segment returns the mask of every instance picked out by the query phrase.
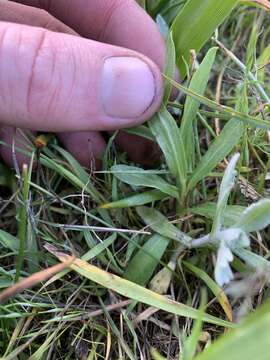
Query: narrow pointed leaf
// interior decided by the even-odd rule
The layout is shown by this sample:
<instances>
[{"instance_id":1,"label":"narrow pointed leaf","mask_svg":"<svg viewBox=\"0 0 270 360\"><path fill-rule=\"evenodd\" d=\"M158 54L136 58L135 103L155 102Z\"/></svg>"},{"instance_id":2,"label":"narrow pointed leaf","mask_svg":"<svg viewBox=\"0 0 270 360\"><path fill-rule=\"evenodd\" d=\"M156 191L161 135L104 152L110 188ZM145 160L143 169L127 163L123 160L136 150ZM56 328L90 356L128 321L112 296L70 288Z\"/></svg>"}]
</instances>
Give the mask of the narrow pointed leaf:
<instances>
[{"instance_id":1,"label":"narrow pointed leaf","mask_svg":"<svg viewBox=\"0 0 270 360\"><path fill-rule=\"evenodd\" d=\"M114 291L124 296L132 299L171 313L180 316L196 319L200 317L200 311L181 303L171 300L164 296L155 293L141 286L107 272L80 259L76 258L70 267L80 275L104 287ZM233 325L225 320L219 319L211 315L205 314L203 317L203 321L226 327L233 327ZM66 261L71 257L52 249L52 245L47 247L56 257L62 261Z\"/></svg>"},{"instance_id":2,"label":"narrow pointed leaf","mask_svg":"<svg viewBox=\"0 0 270 360\"><path fill-rule=\"evenodd\" d=\"M176 177L178 183L182 188L183 193L186 185L187 167L186 156L184 147L180 132L174 119L167 110L164 106L160 110L149 123L150 128L163 152L168 166L173 176Z\"/></svg>"},{"instance_id":3,"label":"narrow pointed leaf","mask_svg":"<svg viewBox=\"0 0 270 360\"><path fill-rule=\"evenodd\" d=\"M168 219L157 210L147 207L142 206L137 208L137 212L144 222L155 231L161 235L174 240L179 241L188 246L192 239L187 235L182 232L175 226L168 221Z\"/></svg>"},{"instance_id":4,"label":"narrow pointed leaf","mask_svg":"<svg viewBox=\"0 0 270 360\"><path fill-rule=\"evenodd\" d=\"M126 208L143 205L156 201L164 199L169 196L164 193L157 190L152 190L150 191L144 192L140 194L138 194L132 195L114 202L102 204L101 208L107 209L122 208Z\"/></svg>"},{"instance_id":5,"label":"narrow pointed leaf","mask_svg":"<svg viewBox=\"0 0 270 360\"><path fill-rule=\"evenodd\" d=\"M176 48L176 56L181 73L184 78L185 74L185 62L190 63L190 50L193 49L198 52L214 32L217 27L225 20L239 0L205 0L201 1L195 0L188 0L177 16L172 26L173 36Z\"/></svg>"},{"instance_id":6,"label":"narrow pointed leaf","mask_svg":"<svg viewBox=\"0 0 270 360\"><path fill-rule=\"evenodd\" d=\"M130 185L137 186L142 186L147 187L154 188L158 190L173 197L178 197L178 191L176 187L166 182L164 179L157 175L152 173L151 171L147 171L137 167L124 165L116 165L111 168L112 173L120 180Z\"/></svg>"},{"instance_id":7,"label":"narrow pointed leaf","mask_svg":"<svg viewBox=\"0 0 270 360\"><path fill-rule=\"evenodd\" d=\"M189 185L189 189L191 189L197 185L197 183L207 176L219 163L222 160L231 152L234 147L239 141L242 136L244 129L243 124L232 119L225 125L221 133L213 142L206 153L202 158L193 173L190 180Z\"/></svg>"},{"instance_id":8,"label":"narrow pointed leaf","mask_svg":"<svg viewBox=\"0 0 270 360\"><path fill-rule=\"evenodd\" d=\"M187 97L184 107L184 112L181 121L180 133L182 137L184 143L185 149L187 156L187 161L191 166L192 162L195 150L194 145L194 140L193 127L200 104L199 102L190 97ZM189 88L199 94L204 94L209 78L212 67L216 56L217 48L215 47L209 50L206 55L199 67L193 76L191 80Z\"/></svg>"}]
</instances>

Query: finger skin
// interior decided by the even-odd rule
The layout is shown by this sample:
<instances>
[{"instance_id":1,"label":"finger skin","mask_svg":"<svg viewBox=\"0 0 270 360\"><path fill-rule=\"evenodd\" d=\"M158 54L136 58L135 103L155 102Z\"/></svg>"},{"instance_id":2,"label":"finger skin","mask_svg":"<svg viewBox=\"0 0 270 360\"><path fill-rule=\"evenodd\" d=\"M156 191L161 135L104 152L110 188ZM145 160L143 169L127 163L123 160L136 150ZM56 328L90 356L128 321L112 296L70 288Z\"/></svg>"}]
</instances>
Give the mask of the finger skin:
<instances>
[{"instance_id":1,"label":"finger skin","mask_svg":"<svg viewBox=\"0 0 270 360\"><path fill-rule=\"evenodd\" d=\"M39 27L53 31L75 35L77 34L75 31L54 17L46 11L42 9L35 8L21 4L18 4L10 1L4 0L0 0L0 21L3 21Z\"/></svg>"},{"instance_id":2,"label":"finger skin","mask_svg":"<svg viewBox=\"0 0 270 360\"><path fill-rule=\"evenodd\" d=\"M0 0L0 21L5 21L46 28L47 29L52 31L78 35L75 31L70 28L44 10L31 7L11 2L7 2L6 0ZM106 148L106 144L101 134L97 132L77 133L59 133L58 137L67 150L71 152L74 157L84 166L88 168L94 167L97 169L101 168L101 157ZM7 127L0 129L0 137L6 144L11 146L14 138L15 138L15 143L25 149L24 141L22 141L21 130L16 131L11 127ZM0 153L4 161L12 168L14 160L13 158L11 148L6 146L0 146ZM18 152L16 154L16 159L20 167L25 163L29 163L29 158Z\"/></svg>"},{"instance_id":3,"label":"finger skin","mask_svg":"<svg viewBox=\"0 0 270 360\"><path fill-rule=\"evenodd\" d=\"M6 125L45 131L102 130L118 129L137 125L150 118L160 106L163 93L163 82L159 69L150 59L130 50L100 43L66 34L54 33L44 29L8 23L0 23L0 116L2 122ZM106 114L101 97L102 83L101 79L105 61L112 58L121 59L133 58L143 63L151 72L155 86L155 96L149 107L140 115L135 118L118 118ZM120 73L115 74L119 82L125 79L125 73ZM132 81L137 79L135 72ZM133 71L132 66L128 71Z\"/></svg>"},{"instance_id":4,"label":"finger skin","mask_svg":"<svg viewBox=\"0 0 270 360\"><path fill-rule=\"evenodd\" d=\"M165 59L165 46L164 41L155 23L137 4L134 0L123 1L121 0L59 0L55 1L43 0L21 0L20 2L45 9L59 19L74 29L83 36L112 44L121 46L135 50L149 57L163 70ZM158 153L156 145L141 138L137 137L133 138L130 134L127 138L121 134L116 137L115 142L124 151L136 162L144 162L151 163L152 155ZM137 145L134 150L132 142ZM148 156L150 160L145 160ZM174 98L177 92L175 92Z\"/></svg>"},{"instance_id":5,"label":"finger skin","mask_svg":"<svg viewBox=\"0 0 270 360\"><path fill-rule=\"evenodd\" d=\"M23 1L25 4L37 6L45 9L49 11L67 24L75 28L78 32L87 37L91 37L96 39L118 45L124 46L141 52L153 59L162 69L163 66L165 49L164 42L155 24L147 14L133 1L94 1L73 0L43 1L32 0L28 1ZM119 147L128 153L132 160L137 162L141 160L145 163L145 149L148 149L148 157L151 158L151 154L157 154L156 146L150 146L150 142L146 144L145 139L134 138L130 135L127 137L118 135L115 140ZM138 145L135 152L131 141ZM85 148L87 142L81 147ZM77 159L79 154L77 151ZM27 18L23 15L22 18ZM38 17L34 16L35 20ZM147 38L144 34L147 33Z\"/></svg>"},{"instance_id":6,"label":"finger skin","mask_svg":"<svg viewBox=\"0 0 270 360\"><path fill-rule=\"evenodd\" d=\"M163 70L165 59L165 50L164 41L155 23L147 13L137 4L135 0L18 0L18 2L45 9L54 16L72 28L82 36L100 41L127 48L137 51L149 57Z\"/></svg>"},{"instance_id":7,"label":"finger skin","mask_svg":"<svg viewBox=\"0 0 270 360\"><path fill-rule=\"evenodd\" d=\"M81 165L87 168L97 170L101 169L102 165L102 157L106 148L106 143L101 134L96 132L74 132L70 133L59 133L58 136L61 142L66 149L79 161Z\"/></svg>"}]
</instances>

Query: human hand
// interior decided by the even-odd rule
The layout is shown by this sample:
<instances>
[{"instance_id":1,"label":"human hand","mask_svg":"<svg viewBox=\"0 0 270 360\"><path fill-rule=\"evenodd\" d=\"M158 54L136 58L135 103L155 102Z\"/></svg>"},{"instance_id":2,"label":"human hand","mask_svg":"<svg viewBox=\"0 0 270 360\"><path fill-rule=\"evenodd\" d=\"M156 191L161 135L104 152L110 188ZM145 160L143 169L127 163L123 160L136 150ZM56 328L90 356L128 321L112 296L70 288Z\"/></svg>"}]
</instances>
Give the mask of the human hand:
<instances>
[{"instance_id":1,"label":"human hand","mask_svg":"<svg viewBox=\"0 0 270 360\"><path fill-rule=\"evenodd\" d=\"M100 131L121 129L137 125L150 118L159 107L162 101L163 87L161 72L164 65L165 51L164 42L155 24L147 14L132 0L19 0L15 2L0 0L0 106L1 140L11 144L14 127L57 132L62 144L84 165L88 167L93 156L97 159L101 157L106 145L105 141ZM148 163L156 152L156 147L149 141L120 131L115 142L135 161ZM12 163L11 151L7 147L1 146L1 154L7 163ZM24 157L17 152L18 162L24 161Z\"/></svg>"}]
</instances>

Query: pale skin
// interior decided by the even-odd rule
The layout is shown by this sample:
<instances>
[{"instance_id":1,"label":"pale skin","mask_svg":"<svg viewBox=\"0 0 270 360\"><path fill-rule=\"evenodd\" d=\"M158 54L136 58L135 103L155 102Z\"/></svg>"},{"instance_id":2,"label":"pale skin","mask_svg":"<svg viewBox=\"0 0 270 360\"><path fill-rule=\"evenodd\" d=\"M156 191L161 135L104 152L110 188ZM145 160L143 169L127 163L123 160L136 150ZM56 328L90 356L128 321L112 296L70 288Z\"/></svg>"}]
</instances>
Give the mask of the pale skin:
<instances>
[{"instance_id":1,"label":"pale skin","mask_svg":"<svg viewBox=\"0 0 270 360\"><path fill-rule=\"evenodd\" d=\"M163 89L162 70L164 66L165 50L164 42L154 22L137 4L134 0L22 0L14 1L0 0L0 121L1 125L0 138L10 144L14 136L14 127L33 130L56 132L64 147L70 151L83 165L89 167L92 158L100 159L107 145L101 131L110 131L135 126L149 119L158 109L162 101ZM115 142L128 154L133 161L150 164L158 151L155 145L150 142L120 131ZM3 158L8 164L13 164L10 149L2 146L0 150ZM18 161L22 163L26 159L18 154Z\"/></svg>"}]
</instances>

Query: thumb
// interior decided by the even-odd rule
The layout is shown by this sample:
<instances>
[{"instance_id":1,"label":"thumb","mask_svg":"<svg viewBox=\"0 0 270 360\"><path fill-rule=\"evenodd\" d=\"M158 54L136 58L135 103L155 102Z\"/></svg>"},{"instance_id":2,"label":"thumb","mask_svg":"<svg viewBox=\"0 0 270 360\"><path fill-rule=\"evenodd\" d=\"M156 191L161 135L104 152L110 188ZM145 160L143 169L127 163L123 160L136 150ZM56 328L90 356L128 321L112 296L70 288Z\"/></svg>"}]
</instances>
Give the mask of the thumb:
<instances>
[{"instance_id":1,"label":"thumb","mask_svg":"<svg viewBox=\"0 0 270 360\"><path fill-rule=\"evenodd\" d=\"M0 122L6 125L45 131L100 130L107 130L133 126L150 118L159 107L162 101L163 85L161 74L157 66L148 58L139 53L123 48L97 42L70 35L51 32L44 29L9 23L0 23Z\"/></svg>"}]
</instances>

